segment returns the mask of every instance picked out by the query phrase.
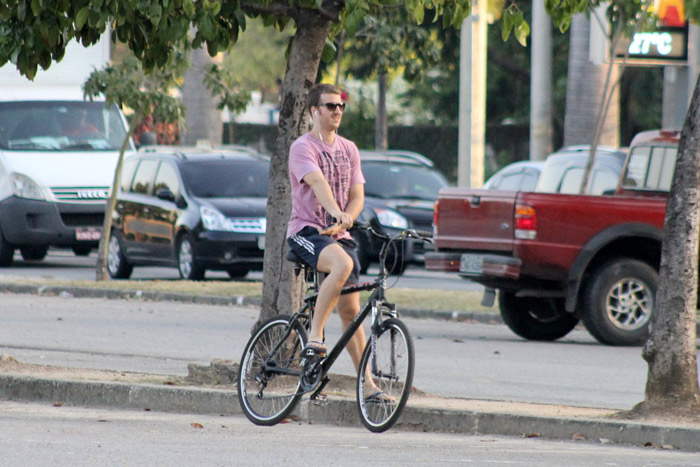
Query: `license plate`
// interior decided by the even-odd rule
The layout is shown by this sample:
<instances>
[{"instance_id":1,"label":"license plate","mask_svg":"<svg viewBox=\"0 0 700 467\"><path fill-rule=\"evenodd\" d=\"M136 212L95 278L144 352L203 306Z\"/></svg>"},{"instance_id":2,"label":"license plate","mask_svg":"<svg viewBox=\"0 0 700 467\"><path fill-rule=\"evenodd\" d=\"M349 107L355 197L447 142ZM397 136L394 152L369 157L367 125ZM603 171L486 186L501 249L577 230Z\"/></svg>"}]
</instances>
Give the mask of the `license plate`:
<instances>
[{"instance_id":1,"label":"license plate","mask_svg":"<svg viewBox=\"0 0 700 467\"><path fill-rule=\"evenodd\" d=\"M103 231L99 228L76 228L76 240L81 241L95 241L100 240Z\"/></svg>"},{"instance_id":2,"label":"license plate","mask_svg":"<svg viewBox=\"0 0 700 467\"><path fill-rule=\"evenodd\" d=\"M483 271L483 256L481 255L463 254L461 257L459 271L464 273L481 274Z\"/></svg>"},{"instance_id":3,"label":"license plate","mask_svg":"<svg viewBox=\"0 0 700 467\"><path fill-rule=\"evenodd\" d=\"M265 248L265 236L259 236L257 240L258 247L260 250L264 250Z\"/></svg>"}]
</instances>

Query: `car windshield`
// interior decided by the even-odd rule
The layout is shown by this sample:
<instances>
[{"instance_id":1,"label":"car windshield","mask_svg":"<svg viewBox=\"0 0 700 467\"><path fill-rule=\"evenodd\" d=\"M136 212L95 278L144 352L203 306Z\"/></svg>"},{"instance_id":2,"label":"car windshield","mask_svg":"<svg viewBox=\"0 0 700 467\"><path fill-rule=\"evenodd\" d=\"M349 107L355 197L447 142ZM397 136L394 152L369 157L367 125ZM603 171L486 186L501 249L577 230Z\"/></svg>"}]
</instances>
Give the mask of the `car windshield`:
<instances>
[{"instance_id":1,"label":"car windshield","mask_svg":"<svg viewBox=\"0 0 700 467\"><path fill-rule=\"evenodd\" d=\"M263 197L267 197L269 180L269 164L263 161L255 160L233 160L221 159L219 160L195 161L187 161L181 164L181 174L185 185L193 196L204 198Z\"/></svg>"},{"instance_id":2,"label":"car windshield","mask_svg":"<svg viewBox=\"0 0 700 467\"><path fill-rule=\"evenodd\" d=\"M433 169L425 166L371 162L362 162L362 168L363 174L366 180L365 187L365 195L385 199L408 199L435 200L440 189L449 185L440 173Z\"/></svg>"},{"instance_id":3,"label":"car windshield","mask_svg":"<svg viewBox=\"0 0 700 467\"><path fill-rule=\"evenodd\" d=\"M16 151L111 151L119 150L127 134L123 119L116 106L107 106L102 102L76 101L18 101L0 103L0 149Z\"/></svg>"}]
</instances>

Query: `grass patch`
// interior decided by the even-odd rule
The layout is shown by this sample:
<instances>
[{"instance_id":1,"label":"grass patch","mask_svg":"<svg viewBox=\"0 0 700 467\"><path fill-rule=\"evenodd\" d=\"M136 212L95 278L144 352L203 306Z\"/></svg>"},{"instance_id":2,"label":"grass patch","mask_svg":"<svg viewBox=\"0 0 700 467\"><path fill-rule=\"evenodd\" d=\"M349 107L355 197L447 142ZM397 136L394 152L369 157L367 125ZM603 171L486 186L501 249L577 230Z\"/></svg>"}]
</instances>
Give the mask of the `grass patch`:
<instances>
[{"instance_id":1,"label":"grass patch","mask_svg":"<svg viewBox=\"0 0 700 467\"><path fill-rule=\"evenodd\" d=\"M20 284L73 287L99 289L161 292L221 296L244 296L256 298L262 298L262 283L253 281L247 282L209 280L203 281L168 280L131 280L103 281L99 282L86 280L63 281L5 276L0 280ZM459 311L498 312L496 307L487 308L480 305L482 293L475 291L460 291L429 289L416 289L392 288L387 291L388 300L394 302L399 309L416 309L450 311ZM369 292L362 292L361 297L362 303L369 296Z\"/></svg>"}]
</instances>

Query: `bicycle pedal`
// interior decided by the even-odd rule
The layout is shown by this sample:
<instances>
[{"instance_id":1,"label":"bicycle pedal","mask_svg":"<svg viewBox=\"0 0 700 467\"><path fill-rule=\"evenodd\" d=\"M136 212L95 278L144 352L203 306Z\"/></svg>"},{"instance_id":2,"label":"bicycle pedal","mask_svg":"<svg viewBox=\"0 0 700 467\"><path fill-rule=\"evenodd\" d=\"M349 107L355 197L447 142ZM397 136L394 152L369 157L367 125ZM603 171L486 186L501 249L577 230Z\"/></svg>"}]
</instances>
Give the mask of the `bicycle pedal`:
<instances>
[{"instance_id":1,"label":"bicycle pedal","mask_svg":"<svg viewBox=\"0 0 700 467\"><path fill-rule=\"evenodd\" d=\"M328 399L326 394L319 394L315 396L312 396L310 400L313 405L320 406L327 406L328 404Z\"/></svg>"}]
</instances>

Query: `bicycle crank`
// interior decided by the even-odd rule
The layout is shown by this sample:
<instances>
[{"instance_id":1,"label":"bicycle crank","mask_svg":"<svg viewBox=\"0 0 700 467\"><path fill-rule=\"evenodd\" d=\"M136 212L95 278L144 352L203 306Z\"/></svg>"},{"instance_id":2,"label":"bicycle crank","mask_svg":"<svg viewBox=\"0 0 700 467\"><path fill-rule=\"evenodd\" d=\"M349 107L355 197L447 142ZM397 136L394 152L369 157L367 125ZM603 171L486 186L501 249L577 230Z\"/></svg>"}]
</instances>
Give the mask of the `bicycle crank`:
<instances>
[{"instance_id":1,"label":"bicycle crank","mask_svg":"<svg viewBox=\"0 0 700 467\"><path fill-rule=\"evenodd\" d=\"M305 358L302 368L300 383L301 389L305 392L311 392L318 386L321 380L322 371L321 358L312 358Z\"/></svg>"}]
</instances>

